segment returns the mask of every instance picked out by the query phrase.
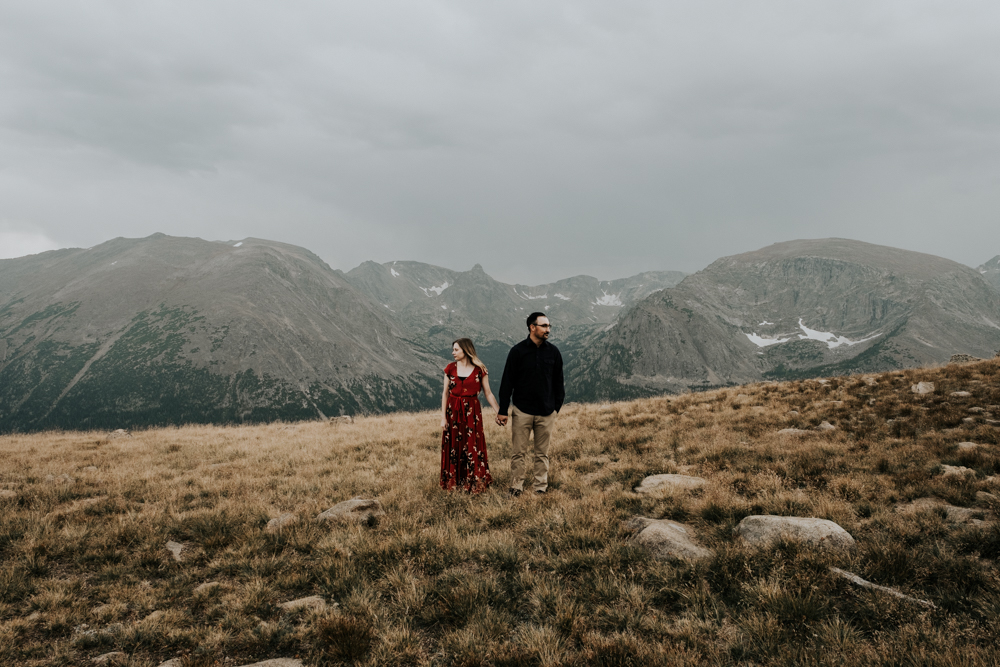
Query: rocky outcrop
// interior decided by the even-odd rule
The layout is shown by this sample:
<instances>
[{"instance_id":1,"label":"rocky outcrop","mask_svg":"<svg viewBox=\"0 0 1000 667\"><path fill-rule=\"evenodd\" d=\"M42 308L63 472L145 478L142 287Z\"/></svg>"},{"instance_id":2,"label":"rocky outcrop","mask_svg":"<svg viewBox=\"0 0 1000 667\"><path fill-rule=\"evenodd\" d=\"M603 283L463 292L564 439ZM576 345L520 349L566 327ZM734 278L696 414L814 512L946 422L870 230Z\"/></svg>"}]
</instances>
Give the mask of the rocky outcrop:
<instances>
[{"instance_id":1,"label":"rocky outcrop","mask_svg":"<svg viewBox=\"0 0 1000 667\"><path fill-rule=\"evenodd\" d=\"M845 551L853 548L855 542L852 536L834 522L822 519L763 515L745 517L735 528L735 535L749 545L760 547L768 547L782 539L791 539L801 541L828 550Z\"/></svg>"}]
</instances>

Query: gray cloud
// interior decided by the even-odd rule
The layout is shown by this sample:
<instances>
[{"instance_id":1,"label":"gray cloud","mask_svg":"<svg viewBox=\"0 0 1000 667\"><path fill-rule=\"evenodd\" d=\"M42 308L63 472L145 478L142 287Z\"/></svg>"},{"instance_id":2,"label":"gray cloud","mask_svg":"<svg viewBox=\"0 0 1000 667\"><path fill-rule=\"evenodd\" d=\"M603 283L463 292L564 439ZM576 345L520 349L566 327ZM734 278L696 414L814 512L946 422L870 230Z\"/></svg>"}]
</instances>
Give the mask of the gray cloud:
<instances>
[{"instance_id":1,"label":"gray cloud","mask_svg":"<svg viewBox=\"0 0 1000 667\"><path fill-rule=\"evenodd\" d=\"M37 234L65 245L92 245L113 236L142 236L153 232L227 239L256 236L305 245L345 271L363 260L417 259L464 270L477 262L504 281L539 282L582 272L610 279L650 268L696 270L718 257L793 238L841 236L939 254L974 266L1000 252L995 213L1000 203L1000 93L997 88L1000 9L985 3L959 5L924 2L763 3L528 2L375 2L363 3L123 3L6 4L0 14L0 215L10 233Z\"/></svg>"}]
</instances>

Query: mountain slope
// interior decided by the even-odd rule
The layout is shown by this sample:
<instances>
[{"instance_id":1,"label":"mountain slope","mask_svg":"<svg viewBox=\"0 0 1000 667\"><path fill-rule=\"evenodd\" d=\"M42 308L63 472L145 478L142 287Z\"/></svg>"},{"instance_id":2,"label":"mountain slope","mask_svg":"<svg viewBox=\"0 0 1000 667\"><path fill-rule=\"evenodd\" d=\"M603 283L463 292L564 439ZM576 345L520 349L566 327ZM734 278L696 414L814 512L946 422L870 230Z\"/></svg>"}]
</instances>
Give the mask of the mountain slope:
<instances>
[{"instance_id":1,"label":"mountain slope","mask_svg":"<svg viewBox=\"0 0 1000 667\"><path fill-rule=\"evenodd\" d=\"M1000 291L1000 255L997 256L977 268L984 279Z\"/></svg>"},{"instance_id":2,"label":"mountain slope","mask_svg":"<svg viewBox=\"0 0 1000 667\"><path fill-rule=\"evenodd\" d=\"M848 240L827 239L781 243L754 252L723 258L674 287L649 296L624 315L582 354L572 373L585 398L621 397L786 377L799 377L881 370L943 362L956 352L988 357L1000 346L1000 297L972 269L943 258Z\"/></svg>"},{"instance_id":3,"label":"mountain slope","mask_svg":"<svg viewBox=\"0 0 1000 667\"><path fill-rule=\"evenodd\" d=\"M629 278L603 282L589 276L578 276L539 286L509 285L493 279L477 264L471 270L462 272L412 261L383 263L367 262L348 272L345 276L354 286L388 311L413 340L421 342L427 350L439 355L446 354L453 340L460 337L472 337L484 362L492 369L501 368L511 345L526 336L525 317L537 309L546 312L555 325L553 339L569 357L585 344L587 336L612 321L629 305L657 290L678 284L685 274L671 271L642 273Z\"/></svg>"},{"instance_id":4,"label":"mountain slope","mask_svg":"<svg viewBox=\"0 0 1000 667\"><path fill-rule=\"evenodd\" d=\"M234 244L155 235L144 239L115 239L90 249L68 249L0 262L0 431L61 427L81 428L195 422L230 422L304 418L358 411L424 408L435 404L438 390L436 365L407 341L395 323L318 257L299 247L253 239Z\"/></svg>"}]
</instances>

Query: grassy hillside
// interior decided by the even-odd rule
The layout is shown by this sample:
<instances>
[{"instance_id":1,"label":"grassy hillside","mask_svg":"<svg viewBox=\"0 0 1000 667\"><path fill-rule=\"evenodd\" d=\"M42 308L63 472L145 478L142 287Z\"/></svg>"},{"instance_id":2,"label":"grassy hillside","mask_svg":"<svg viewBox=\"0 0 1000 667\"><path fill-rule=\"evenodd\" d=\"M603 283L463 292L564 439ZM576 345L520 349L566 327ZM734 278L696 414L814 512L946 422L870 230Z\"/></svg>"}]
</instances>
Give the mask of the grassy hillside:
<instances>
[{"instance_id":1,"label":"grassy hillside","mask_svg":"<svg viewBox=\"0 0 1000 667\"><path fill-rule=\"evenodd\" d=\"M0 664L79 665L110 651L123 651L132 666L151 666L178 656L184 665L239 665L267 658L299 656L306 664L419 665L995 665L1000 659L1000 529L994 521L1000 458L1000 359L944 368L760 385L614 404L566 406L554 437L551 493L541 497L508 498L509 433L494 426L486 430L496 489L477 497L438 490L439 435L435 413L397 414L340 423L307 422L249 427L194 426L137 432L128 437L99 432L56 432L0 438ZM735 524L753 513L816 517L834 520L858 540L852 553L834 554L789 541L758 551L733 538ZM682 521L715 556L697 563L651 560L622 524L634 515ZM336 503L357 496L379 498L387 515L360 525L319 525L313 518ZM646 475L678 472L708 479L702 489L650 497L631 491ZM829 574L832 565L935 604L934 610L852 585ZM928 496L974 510L965 522L953 522L942 507L903 513L897 505ZM312 594L323 597L327 608L285 612L277 604ZM301 519L278 535L264 532L268 520L288 511ZM813 429L826 420L837 429L790 436L776 433L783 428ZM917 395L909 388L921 380L935 383L933 394ZM178 563L164 547L169 540L187 546Z\"/></svg>"}]
</instances>

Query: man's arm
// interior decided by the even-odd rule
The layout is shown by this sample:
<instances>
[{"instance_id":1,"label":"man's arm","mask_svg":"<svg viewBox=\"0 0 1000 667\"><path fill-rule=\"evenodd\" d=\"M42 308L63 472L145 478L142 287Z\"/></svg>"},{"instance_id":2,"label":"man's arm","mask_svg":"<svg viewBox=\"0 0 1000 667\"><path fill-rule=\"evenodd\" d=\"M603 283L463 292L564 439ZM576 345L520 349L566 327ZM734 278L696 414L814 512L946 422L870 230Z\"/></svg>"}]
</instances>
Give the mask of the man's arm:
<instances>
[{"instance_id":1,"label":"man's arm","mask_svg":"<svg viewBox=\"0 0 1000 667\"><path fill-rule=\"evenodd\" d=\"M508 420L507 414L510 403L514 380L515 366L514 356L515 352L513 347L509 352L506 361L500 385L498 400L498 411L496 419L496 423L501 426L505 426Z\"/></svg>"},{"instance_id":2,"label":"man's arm","mask_svg":"<svg viewBox=\"0 0 1000 667\"><path fill-rule=\"evenodd\" d=\"M564 402L565 396L563 369L563 363L561 354L556 348L556 362L553 369L553 392L556 412L559 412Z\"/></svg>"},{"instance_id":3,"label":"man's arm","mask_svg":"<svg viewBox=\"0 0 1000 667\"><path fill-rule=\"evenodd\" d=\"M512 347L508 354L505 365L497 398L499 407L498 412L498 416L507 416L512 394L514 378L513 379L515 365L514 358L515 351Z\"/></svg>"}]
</instances>

